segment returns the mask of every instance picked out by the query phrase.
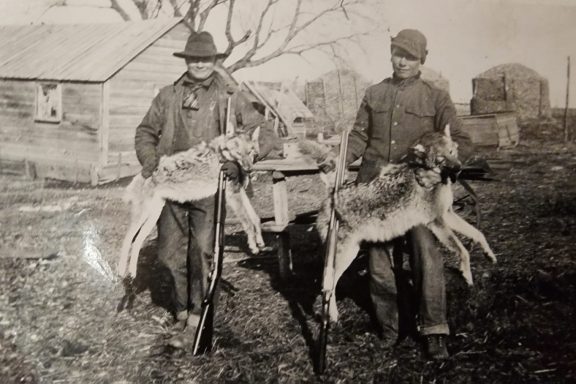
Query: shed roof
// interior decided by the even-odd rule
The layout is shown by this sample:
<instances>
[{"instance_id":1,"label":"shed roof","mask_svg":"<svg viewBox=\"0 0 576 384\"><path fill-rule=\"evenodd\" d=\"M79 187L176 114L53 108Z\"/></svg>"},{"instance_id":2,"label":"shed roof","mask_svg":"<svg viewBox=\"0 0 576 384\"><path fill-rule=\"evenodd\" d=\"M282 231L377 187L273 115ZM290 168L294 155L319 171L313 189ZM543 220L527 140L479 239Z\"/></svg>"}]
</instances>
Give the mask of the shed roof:
<instances>
[{"instance_id":1,"label":"shed roof","mask_svg":"<svg viewBox=\"0 0 576 384\"><path fill-rule=\"evenodd\" d=\"M258 93L270 107L279 112L284 117L292 122L297 118L312 118L314 117L312 113L296 95L293 91L288 88L282 86L281 82L249 82L250 88Z\"/></svg>"},{"instance_id":2,"label":"shed roof","mask_svg":"<svg viewBox=\"0 0 576 384\"><path fill-rule=\"evenodd\" d=\"M105 81L146 48L182 20L179 18L172 18L116 23L49 25L20 25L0 26L0 78L101 82Z\"/></svg>"}]
</instances>

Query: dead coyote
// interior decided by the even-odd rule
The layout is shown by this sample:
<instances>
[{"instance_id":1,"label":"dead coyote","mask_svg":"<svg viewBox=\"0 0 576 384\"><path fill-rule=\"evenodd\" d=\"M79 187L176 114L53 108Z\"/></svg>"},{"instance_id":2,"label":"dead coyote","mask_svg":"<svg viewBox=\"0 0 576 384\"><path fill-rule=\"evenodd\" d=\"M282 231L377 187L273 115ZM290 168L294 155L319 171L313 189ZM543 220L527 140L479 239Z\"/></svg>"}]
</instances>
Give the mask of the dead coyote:
<instances>
[{"instance_id":1,"label":"dead coyote","mask_svg":"<svg viewBox=\"0 0 576 384\"><path fill-rule=\"evenodd\" d=\"M139 252L146 238L154 228L164 206L166 200L181 202L196 201L216 194L218 175L221 161L237 161L245 172L250 170L258 150L257 142L260 128L257 128L250 138L245 134L230 137L222 135L214 139L209 143L201 143L183 152L161 158L157 169L150 178L144 179L140 174L136 175L125 191L124 201L131 203L131 221L123 242L118 267L118 274L122 277L135 277ZM264 246L260 225L260 219L250 202L243 185L229 183L226 196L226 201L240 221L248 237L248 244L251 252L256 253Z\"/></svg>"},{"instance_id":2,"label":"dead coyote","mask_svg":"<svg viewBox=\"0 0 576 384\"><path fill-rule=\"evenodd\" d=\"M325 240L327 235L331 209L334 205L339 223L333 280L328 283L328 289L333 289L329 305L330 319L336 322L338 315L334 292L338 280L355 258L362 242L386 242L404 234L418 225L426 225L435 235L441 243L461 257L459 268L468 284L472 285L472 276L470 268L470 255L453 231L460 233L479 243L486 255L492 262L496 262L496 258L482 233L460 217L452 210L453 196L451 186L453 181L449 175L460 169L461 165L457 158L457 144L451 140L448 126L443 134L435 132L426 133L411 150L404 163L396 164L389 164L382 167L378 176L368 184L350 185L339 189L333 204L332 199L326 200L317 220L317 226L321 237ZM441 176L443 182L438 182L437 174Z\"/></svg>"}]
</instances>

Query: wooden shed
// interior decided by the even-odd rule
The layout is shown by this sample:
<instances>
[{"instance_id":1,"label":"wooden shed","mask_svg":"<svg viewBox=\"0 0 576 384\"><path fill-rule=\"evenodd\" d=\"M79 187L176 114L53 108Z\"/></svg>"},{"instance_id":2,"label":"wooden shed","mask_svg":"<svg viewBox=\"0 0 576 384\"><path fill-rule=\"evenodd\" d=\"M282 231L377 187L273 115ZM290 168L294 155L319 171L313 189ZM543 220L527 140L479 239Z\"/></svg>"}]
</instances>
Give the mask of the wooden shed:
<instances>
[{"instance_id":1,"label":"wooden shed","mask_svg":"<svg viewBox=\"0 0 576 384\"><path fill-rule=\"evenodd\" d=\"M189 30L180 18L143 21L99 24L0 26L0 168L23 164L29 165L38 176L78 182L90 182L95 185L137 173L140 168L134 153L134 133L155 95L161 87L173 83L185 70L184 60L174 57L171 53L182 50L189 35Z\"/></svg>"}]
</instances>

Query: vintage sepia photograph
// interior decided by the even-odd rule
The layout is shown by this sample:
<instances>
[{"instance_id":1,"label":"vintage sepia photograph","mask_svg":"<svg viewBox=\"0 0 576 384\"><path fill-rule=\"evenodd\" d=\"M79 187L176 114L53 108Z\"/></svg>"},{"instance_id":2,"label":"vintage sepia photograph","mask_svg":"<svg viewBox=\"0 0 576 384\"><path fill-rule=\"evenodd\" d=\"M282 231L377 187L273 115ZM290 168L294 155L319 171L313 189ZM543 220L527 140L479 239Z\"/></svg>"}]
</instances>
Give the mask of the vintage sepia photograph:
<instances>
[{"instance_id":1,"label":"vintage sepia photograph","mask_svg":"<svg viewBox=\"0 0 576 384\"><path fill-rule=\"evenodd\" d=\"M567 0L0 0L0 384L203 384L228 383L489 384L576 383L576 73L576 2Z\"/></svg>"}]
</instances>

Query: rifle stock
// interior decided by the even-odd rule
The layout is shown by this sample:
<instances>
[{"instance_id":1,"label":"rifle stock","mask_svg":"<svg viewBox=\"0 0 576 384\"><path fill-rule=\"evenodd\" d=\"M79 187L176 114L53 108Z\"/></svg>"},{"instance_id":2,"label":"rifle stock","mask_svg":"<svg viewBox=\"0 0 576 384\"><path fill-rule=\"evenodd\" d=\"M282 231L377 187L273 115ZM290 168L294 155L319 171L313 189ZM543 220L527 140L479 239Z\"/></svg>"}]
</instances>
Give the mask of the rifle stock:
<instances>
[{"instance_id":1,"label":"rifle stock","mask_svg":"<svg viewBox=\"0 0 576 384\"><path fill-rule=\"evenodd\" d=\"M209 278L209 283L208 288L202 303L200 320L196 332L193 347L193 355L197 355L209 352L212 348L214 313L214 296L222 273L224 242L224 219L225 201L226 179L223 170L220 170L218 182L218 186L215 211L215 227L214 250L214 258Z\"/></svg>"},{"instance_id":2,"label":"rifle stock","mask_svg":"<svg viewBox=\"0 0 576 384\"><path fill-rule=\"evenodd\" d=\"M337 218L335 209L337 198L338 190L343 182L346 165L346 156L348 140L348 132L343 130L340 145L338 164L336 170L336 178L332 198L332 205L330 219L326 241L322 287L322 310L320 330L317 345L315 368L317 373L321 374L325 371L327 361L326 354L330 322L329 309L331 296L335 294L334 279L334 269L339 223Z\"/></svg>"}]
</instances>

